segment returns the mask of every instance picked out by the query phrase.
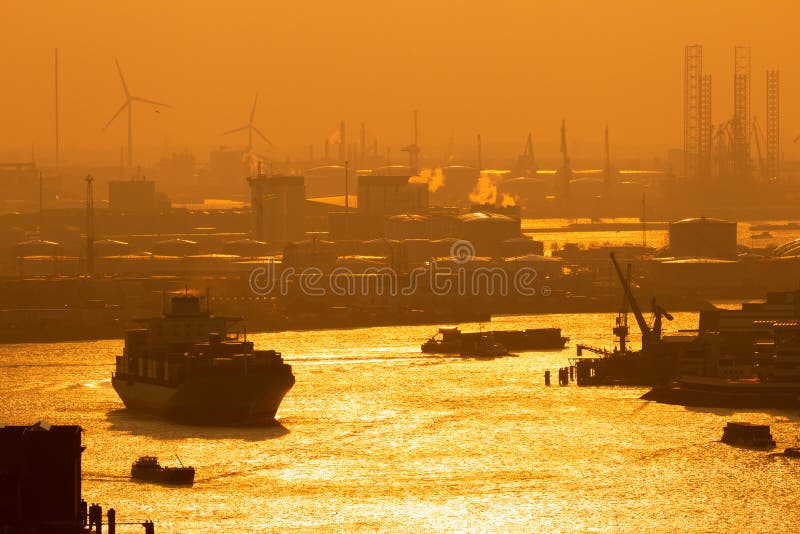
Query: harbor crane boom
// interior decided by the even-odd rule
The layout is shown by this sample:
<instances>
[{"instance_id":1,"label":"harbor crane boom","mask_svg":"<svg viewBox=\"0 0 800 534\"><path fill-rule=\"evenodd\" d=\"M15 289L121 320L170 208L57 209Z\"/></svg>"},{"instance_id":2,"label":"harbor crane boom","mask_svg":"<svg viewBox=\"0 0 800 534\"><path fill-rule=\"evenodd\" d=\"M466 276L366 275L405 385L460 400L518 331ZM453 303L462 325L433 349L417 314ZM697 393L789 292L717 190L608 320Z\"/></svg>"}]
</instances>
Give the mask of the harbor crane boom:
<instances>
[{"instance_id":1,"label":"harbor crane boom","mask_svg":"<svg viewBox=\"0 0 800 534\"><path fill-rule=\"evenodd\" d=\"M610 252L611 259L624 291L626 298L635 317L642 335L643 345L647 344L652 336L652 332L645 319L633 295L629 285L616 260L614 252Z\"/></svg>"},{"instance_id":2,"label":"harbor crane boom","mask_svg":"<svg viewBox=\"0 0 800 534\"><path fill-rule=\"evenodd\" d=\"M655 344L659 342L661 338L662 328L662 318L669 320L673 320L673 316L656 302L654 298L651 304L651 308L654 316L654 321L652 329L647 323L632 293L630 285L630 275L626 278L623 274L613 252L611 252L610 256L615 269L623 288L628 303L636 319L642 335L642 345L645 349L650 343Z\"/></svg>"}]
</instances>

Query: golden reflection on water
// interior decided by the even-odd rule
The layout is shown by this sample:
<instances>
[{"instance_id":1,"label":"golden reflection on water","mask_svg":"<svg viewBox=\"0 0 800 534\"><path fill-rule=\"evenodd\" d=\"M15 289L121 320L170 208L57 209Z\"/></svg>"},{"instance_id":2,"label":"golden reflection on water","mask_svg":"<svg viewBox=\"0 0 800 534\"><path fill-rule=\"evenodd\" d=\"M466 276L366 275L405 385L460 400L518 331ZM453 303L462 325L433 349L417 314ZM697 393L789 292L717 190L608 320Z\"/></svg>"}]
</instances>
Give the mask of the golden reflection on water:
<instances>
[{"instance_id":1,"label":"golden reflection on water","mask_svg":"<svg viewBox=\"0 0 800 534\"><path fill-rule=\"evenodd\" d=\"M121 349L121 341L0 346L0 421L23 425L43 419L62 424L77 423L85 427L84 494L86 500L116 507L120 521L153 518L160 533L223 531L411 532L652 531L792 531L797 526L800 463L754 451L729 447L718 442L725 422L731 419L770 423L779 447L792 445L798 432L798 413L687 409L641 401L642 388L544 387L542 373L565 365L577 342L609 347L613 314L506 316L491 321L494 328L561 327L572 340L564 351L527 353L491 361L421 356L418 346L436 330L430 326L261 334L252 336L258 347L282 349L298 379L277 414L282 426L265 428L211 428L176 425L126 412L108 383L114 355ZM141 454L155 454L174 465L176 455L198 469L194 488L169 488L132 482L127 477L131 461ZM679 312L668 326L672 331L696 326L696 315ZM140 532L129 526L119 532Z\"/></svg>"}]
</instances>

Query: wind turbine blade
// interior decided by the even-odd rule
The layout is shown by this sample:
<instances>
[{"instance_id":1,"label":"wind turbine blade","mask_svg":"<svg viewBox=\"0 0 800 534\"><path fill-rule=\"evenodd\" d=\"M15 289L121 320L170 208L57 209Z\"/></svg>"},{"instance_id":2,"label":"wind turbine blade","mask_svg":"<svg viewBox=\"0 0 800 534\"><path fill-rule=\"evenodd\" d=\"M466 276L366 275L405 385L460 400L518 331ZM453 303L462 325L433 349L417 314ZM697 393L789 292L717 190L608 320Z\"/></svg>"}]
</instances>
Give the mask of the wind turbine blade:
<instances>
[{"instance_id":1,"label":"wind turbine blade","mask_svg":"<svg viewBox=\"0 0 800 534\"><path fill-rule=\"evenodd\" d=\"M275 146L258 128L254 127L253 126L253 130L265 141L272 147L274 148Z\"/></svg>"},{"instance_id":2,"label":"wind turbine blade","mask_svg":"<svg viewBox=\"0 0 800 534\"><path fill-rule=\"evenodd\" d=\"M130 100L135 101L161 106L168 108L172 108L172 106L164 103L138 97L130 97Z\"/></svg>"},{"instance_id":3,"label":"wind turbine blade","mask_svg":"<svg viewBox=\"0 0 800 534\"><path fill-rule=\"evenodd\" d=\"M224 132L219 135L226 135L246 130L250 127L247 125L242 127L231 130Z\"/></svg>"},{"instance_id":4,"label":"wind turbine blade","mask_svg":"<svg viewBox=\"0 0 800 534\"><path fill-rule=\"evenodd\" d=\"M130 105L128 100L127 100L112 117L106 124L103 128L104 131L116 118L126 107Z\"/></svg>"},{"instance_id":5,"label":"wind turbine blade","mask_svg":"<svg viewBox=\"0 0 800 534\"><path fill-rule=\"evenodd\" d=\"M120 77L124 92L127 98L130 99L130 94L126 83L118 61L116 57L115 56L115 61L118 72Z\"/></svg>"},{"instance_id":6,"label":"wind turbine blade","mask_svg":"<svg viewBox=\"0 0 800 534\"><path fill-rule=\"evenodd\" d=\"M257 101L258 97L258 93L256 93L252 109L251 111L249 124L252 125L256 108Z\"/></svg>"}]
</instances>

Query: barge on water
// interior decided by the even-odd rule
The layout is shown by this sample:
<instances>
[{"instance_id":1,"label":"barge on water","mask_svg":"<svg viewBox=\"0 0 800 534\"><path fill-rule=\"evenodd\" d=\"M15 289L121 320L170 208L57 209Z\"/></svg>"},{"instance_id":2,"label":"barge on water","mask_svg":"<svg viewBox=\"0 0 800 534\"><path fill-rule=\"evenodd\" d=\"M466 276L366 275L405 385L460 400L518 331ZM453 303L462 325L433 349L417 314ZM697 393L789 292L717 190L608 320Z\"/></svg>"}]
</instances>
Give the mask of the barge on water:
<instances>
[{"instance_id":1,"label":"barge on water","mask_svg":"<svg viewBox=\"0 0 800 534\"><path fill-rule=\"evenodd\" d=\"M440 327L438 333L422 344L421 349L423 353L443 354L461 354L477 352L484 345L486 336L490 335L493 342L501 345L509 350L558 350L564 347L569 338L562 336L560 328L547 328L503 331L499 330L484 332L462 332L457 326Z\"/></svg>"}]
</instances>

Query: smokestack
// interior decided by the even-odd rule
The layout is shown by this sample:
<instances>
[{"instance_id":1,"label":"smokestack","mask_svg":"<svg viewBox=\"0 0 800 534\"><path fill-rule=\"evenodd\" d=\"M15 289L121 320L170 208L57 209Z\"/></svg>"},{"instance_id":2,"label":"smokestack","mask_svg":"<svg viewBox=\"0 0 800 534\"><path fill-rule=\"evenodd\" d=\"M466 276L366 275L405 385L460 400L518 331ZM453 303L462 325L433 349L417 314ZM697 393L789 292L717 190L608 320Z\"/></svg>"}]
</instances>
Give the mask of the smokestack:
<instances>
[{"instance_id":1,"label":"smokestack","mask_svg":"<svg viewBox=\"0 0 800 534\"><path fill-rule=\"evenodd\" d=\"M39 173L39 234L41 239L41 234L43 227L43 175L41 171Z\"/></svg>"},{"instance_id":2,"label":"smokestack","mask_svg":"<svg viewBox=\"0 0 800 534\"><path fill-rule=\"evenodd\" d=\"M567 147L565 120L562 118L561 137L561 147L560 147L563 159L562 168L562 187L565 194L568 192L569 186L569 182L571 171L569 167L569 161Z\"/></svg>"},{"instance_id":3,"label":"smokestack","mask_svg":"<svg viewBox=\"0 0 800 534\"><path fill-rule=\"evenodd\" d=\"M86 212L87 220L86 224L87 246L87 273L90 275L94 274L94 222L93 199L93 178L91 175L87 175L86 180L87 185L86 198Z\"/></svg>"},{"instance_id":4,"label":"smokestack","mask_svg":"<svg viewBox=\"0 0 800 534\"><path fill-rule=\"evenodd\" d=\"M345 209L346 213L349 212L349 162L345 160L344 164L345 176Z\"/></svg>"},{"instance_id":5,"label":"smokestack","mask_svg":"<svg viewBox=\"0 0 800 534\"><path fill-rule=\"evenodd\" d=\"M347 158L347 150L346 135L345 124L343 120L340 124L339 154L339 160L344 162Z\"/></svg>"},{"instance_id":6,"label":"smokestack","mask_svg":"<svg viewBox=\"0 0 800 534\"><path fill-rule=\"evenodd\" d=\"M604 158L604 171L605 175L606 185L611 185L612 179L612 173L610 157L609 129L607 124L605 127L605 138L604 145L605 143Z\"/></svg>"},{"instance_id":7,"label":"smokestack","mask_svg":"<svg viewBox=\"0 0 800 534\"><path fill-rule=\"evenodd\" d=\"M54 72L55 94L55 148L56 170L56 174L59 174L60 168L60 153L59 130L59 115L58 74L58 48L55 48L54 61Z\"/></svg>"},{"instance_id":8,"label":"smokestack","mask_svg":"<svg viewBox=\"0 0 800 534\"><path fill-rule=\"evenodd\" d=\"M477 149L478 165L478 169L480 173L483 169L482 150L482 143L481 136L479 133L477 136Z\"/></svg>"},{"instance_id":9,"label":"smokestack","mask_svg":"<svg viewBox=\"0 0 800 534\"><path fill-rule=\"evenodd\" d=\"M324 145L324 159L326 162L329 161L329 146L330 144L329 139L326 138Z\"/></svg>"},{"instance_id":10,"label":"smokestack","mask_svg":"<svg viewBox=\"0 0 800 534\"><path fill-rule=\"evenodd\" d=\"M361 125L361 129L360 152L360 156L363 160L365 158L366 154L366 140L365 125L362 121Z\"/></svg>"},{"instance_id":11,"label":"smokestack","mask_svg":"<svg viewBox=\"0 0 800 534\"><path fill-rule=\"evenodd\" d=\"M255 177L251 177L247 179L251 192L251 207L254 217L253 223L254 229L253 234L256 240L263 241L264 229L264 193L263 189L264 181L261 175L261 162L259 162L259 176Z\"/></svg>"}]
</instances>

